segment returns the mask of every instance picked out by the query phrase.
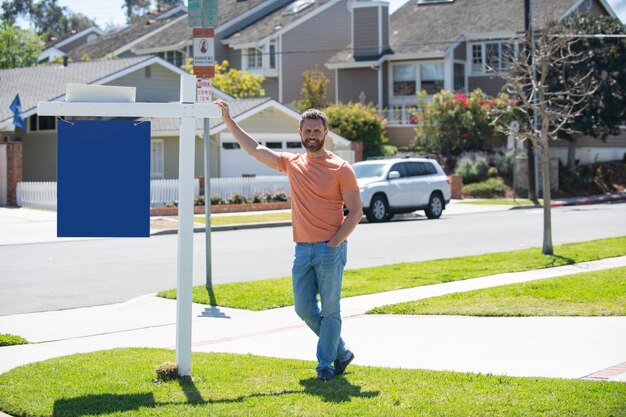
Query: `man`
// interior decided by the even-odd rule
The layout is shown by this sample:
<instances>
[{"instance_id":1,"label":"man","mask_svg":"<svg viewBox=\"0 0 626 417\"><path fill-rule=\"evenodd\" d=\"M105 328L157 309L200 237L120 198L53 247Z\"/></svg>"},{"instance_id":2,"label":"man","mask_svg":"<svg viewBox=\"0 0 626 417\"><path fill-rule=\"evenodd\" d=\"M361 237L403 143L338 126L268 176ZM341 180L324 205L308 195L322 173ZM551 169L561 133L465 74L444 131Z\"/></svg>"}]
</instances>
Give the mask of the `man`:
<instances>
[{"instance_id":1,"label":"man","mask_svg":"<svg viewBox=\"0 0 626 417\"><path fill-rule=\"evenodd\" d=\"M324 148L325 139L328 133L328 123L326 115L319 110L311 109L303 113L300 121L299 134L306 153L298 154L274 151L260 144L232 119L227 101L217 100L213 103L221 107L224 123L229 131L244 150L259 161L288 175L291 189L293 236L296 244L292 275L295 310L299 317L318 335L317 354L318 364L316 368L318 380L328 381L335 375L341 375L354 358L354 354L348 349L341 337L340 297L343 272L347 257L347 239L362 218L362 208L359 190L354 172L348 163ZM344 204L349 212L344 220L343 210ZM319 293L321 304L321 312L316 299Z\"/></svg>"}]
</instances>

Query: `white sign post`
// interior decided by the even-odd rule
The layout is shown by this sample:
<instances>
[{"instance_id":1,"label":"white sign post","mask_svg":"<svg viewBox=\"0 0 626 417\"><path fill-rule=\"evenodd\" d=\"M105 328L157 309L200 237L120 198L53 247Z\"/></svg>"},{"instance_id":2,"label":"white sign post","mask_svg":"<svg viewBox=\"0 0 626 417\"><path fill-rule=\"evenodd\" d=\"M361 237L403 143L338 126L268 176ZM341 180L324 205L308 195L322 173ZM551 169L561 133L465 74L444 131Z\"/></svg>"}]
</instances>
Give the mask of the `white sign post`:
<instances>
[{"instance_id":1,"label":"white sign post","mask_svg":"<svg viewBox=\"0 0 626 417\"><path fill-rule=\"evenodd\" d=\"M194 194L193 190L195 150L195 118L221 118L221 109L216 105L205 103L196 103L196 77L192 75L181 75L180 103L137 103L103 102L96 96L85 102L39 102L37 110L38 114L44 116L82 116L105 117L179 117L181 121L180 127L179 150L178 256L177 267L177 290L176 353L179 376L191 376L192 285L193 261L193 216Z\"/></svg>"}]
</instances>

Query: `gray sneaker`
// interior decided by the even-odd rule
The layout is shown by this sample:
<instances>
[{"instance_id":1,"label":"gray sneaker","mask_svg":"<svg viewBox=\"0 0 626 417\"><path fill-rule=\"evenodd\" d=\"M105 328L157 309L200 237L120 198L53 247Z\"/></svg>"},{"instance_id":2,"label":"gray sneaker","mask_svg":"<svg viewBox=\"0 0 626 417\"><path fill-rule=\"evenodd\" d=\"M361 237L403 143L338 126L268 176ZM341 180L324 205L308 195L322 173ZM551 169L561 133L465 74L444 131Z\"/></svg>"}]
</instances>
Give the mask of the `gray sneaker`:
<instances>
[{"instance_id":1,"label":"gray sneaker","mask_svg":"<svg viewBox=\"0 0 626 417\"><path fill-rule=\"evenodd\" d=\"M343 375L348 365L352 362L355 357L355 356L352 352L351 354L347 360L343 361L338 360L338 359L334 361L334 374L337 375Z\"/></svg>"}]
</instances>

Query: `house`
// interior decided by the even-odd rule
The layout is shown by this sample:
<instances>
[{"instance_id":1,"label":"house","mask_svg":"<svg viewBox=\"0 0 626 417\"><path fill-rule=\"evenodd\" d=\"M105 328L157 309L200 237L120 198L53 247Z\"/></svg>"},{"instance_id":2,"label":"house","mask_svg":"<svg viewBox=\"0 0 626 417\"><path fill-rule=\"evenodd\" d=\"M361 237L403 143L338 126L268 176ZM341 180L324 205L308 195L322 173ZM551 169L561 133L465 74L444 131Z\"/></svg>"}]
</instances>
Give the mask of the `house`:
<instances>
[{"instance_id":1,"label":"house","mask_svg":"<svg viewBox=\"0 0 626 417\"><path fill-rule=\"evenodd\" d=\"M41 101L64 101L66 83L126 86L136 87L136 102L163 102L180 101L180 78L185 72L160 58L151 56L138 56L111 60L99 60L5 70L0 70L0 175L0 191L13 196L9 203L14 202L15 185L21 181L56 181L57 125L65 121L49 116L38 116L37 103ZM302 151L297 132L299 120L299 114L270 98L235 100L215 89L212 97L226 99L232 102L231 110L234 117L244 128L272 149L297 152ZM245 154L229 135L220 119L210 119L211 160L210 171L212 177L249 175L280 174L264 167ZM151 122L151 177L169 179L178 177L178 156L179 120L174 118L153 118ZM355 159L349 140L330 132L326 146L352 163ZM203 176L203 120L197 119L196 124L196 149L195 176ZM14 126L10 105L17 93L21 97L22 115L26 123L26 130Z\"/></svg>"},{"instance_id":2,"label":"house","mask_svg":"<svg viewBox=\"0 0 626 417\"><path fill-rule=\"evenodd\" d=\"M69 51L71 51L81 46L92 42L106 33L95 26L91 26L60 40L55 40L48 43L38 58L37 63L39 64L53 61L56 57L65 57Z\"/></svg>"},{"instance_id":3,"label":"house","mask_svg":"<svg viewBox=\"0 0 626 417\"><path fill-rule=\"evenodd\" d=\"M163 12L157 11L152 11L142 16L136 18L132 23L117 31L105 34L92 42L75 47L67 52L67 56L74 61L82 61L86 56L90 59L113 58L133 56L138 55L133 52L134 46L180 20L185 20L187 15L186 7L180 5ZM172 62L176 65L178 62Z\"/></svg>"},{"instance_id":4,"label":"house","mask_svg":"<svg viewBox=\"0 0 626 417\"><path fill-rule=\"evenodd\" d=\"M505 71L506 60L501 58L507 51L519 47L510 40L524 32L524 2L508 0L410 0L390 15L387 1L375 0L362 0L349 3L352 16L351 42L325 63L334 72L335 102L365 101L374 103L388 120L387 135L393 145L404 146L413 142L415 126L411 124L410 111L417 103L416 93L424 89L431 95L443 89L459 92L469 92L479 87L488 95L497 95L504 83L488 69L496 64ZM563 17L578 11L617 16L605 0L534 0L536 24L540 28L549 20ZM609 138L605 144L591 138L581 138L578 143L580 156L588 160L596 157L622 159L626 143L626 135ZM555 153L562 158L564 144L555 144Z\"/></svg>"},{"instance_id":5,"label":"house","mask_svg":"<svg viewBox=\"0 0 626 417\"><path fill-rule=\"evenodd\" d=\"M218 63L228 59L231 68L241 69L265 77L263 87L267 96L272 97L282 103L289 103L301 98L302 76L303 71L316 68L326 73L330 81L329 92L334 90L332 73L324 67L324 62L330 58L350 40L350 14L348 8L348 0L303 0L233 1L219 2L219 24L215 31L215 58ZM169 60L170 54L176 54L178 63L191 55L191 32L185 19L175 23L133 47L133 52L137 54L155 54Z\"/></svg>"}]
</instances>

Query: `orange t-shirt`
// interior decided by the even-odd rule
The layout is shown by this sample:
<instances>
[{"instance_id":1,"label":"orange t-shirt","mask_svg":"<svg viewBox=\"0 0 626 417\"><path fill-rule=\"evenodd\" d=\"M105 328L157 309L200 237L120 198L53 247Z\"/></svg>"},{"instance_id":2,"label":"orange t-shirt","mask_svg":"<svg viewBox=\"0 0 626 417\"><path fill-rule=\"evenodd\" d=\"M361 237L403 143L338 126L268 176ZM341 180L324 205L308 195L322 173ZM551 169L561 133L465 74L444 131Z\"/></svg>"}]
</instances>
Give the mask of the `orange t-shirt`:
<instances>
[{"instance_id":1,"label":"orange t-shirt","mask_svg":"<svg viewBox=\"0 0 626 417\"><path fill-rule=\"evenodd\" d=\"M310 158L305 154L279 153L278 163L280 171L288 174L291 191L293 236L295 242L320 242L330 240L344 222L343 207L343 194L359 190L354 172L349 163L327 150L325 156L320 158Z\"/></svg>"}]
</instances>

